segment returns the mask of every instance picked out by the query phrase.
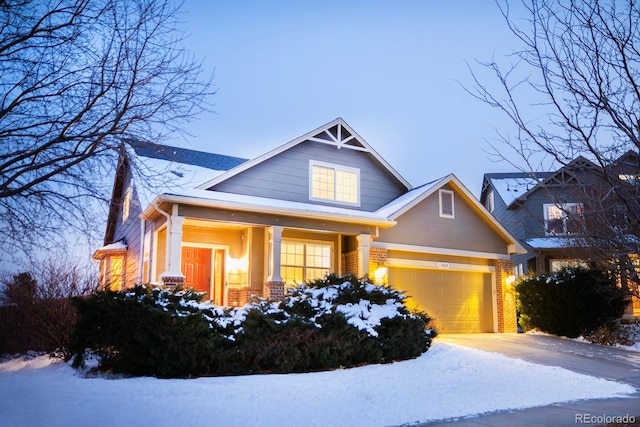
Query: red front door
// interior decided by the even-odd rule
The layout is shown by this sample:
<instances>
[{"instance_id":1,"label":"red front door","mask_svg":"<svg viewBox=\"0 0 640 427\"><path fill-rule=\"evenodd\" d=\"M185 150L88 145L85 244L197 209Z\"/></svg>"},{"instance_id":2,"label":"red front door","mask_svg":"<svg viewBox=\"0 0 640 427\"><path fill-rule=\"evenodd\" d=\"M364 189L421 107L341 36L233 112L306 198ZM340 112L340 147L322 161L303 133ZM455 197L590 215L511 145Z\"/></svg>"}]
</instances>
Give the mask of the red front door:
<instances>
[{"instance_id":1,"label":"red front door","mask_svg":"<svg viewBox=\"0 0 640 427\"><path fill-rule=\"evenodd\" d=\"M207 292L203 299L207 300L211 299L211 268L212 260L211 255L213 251L209 248L202 248L182 247L182 271L185 276L185 280L184 284L185 288L192 288L199 292Z\"/></svg>"}]
</instances>

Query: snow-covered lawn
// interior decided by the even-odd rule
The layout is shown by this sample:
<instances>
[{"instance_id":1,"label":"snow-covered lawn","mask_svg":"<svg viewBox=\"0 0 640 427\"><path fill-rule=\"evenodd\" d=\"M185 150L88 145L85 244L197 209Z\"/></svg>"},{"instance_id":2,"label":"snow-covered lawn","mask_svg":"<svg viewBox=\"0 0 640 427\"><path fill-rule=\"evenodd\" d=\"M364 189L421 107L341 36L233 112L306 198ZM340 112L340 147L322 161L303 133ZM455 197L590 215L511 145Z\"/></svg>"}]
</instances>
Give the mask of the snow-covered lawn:
<instances>
[{"instance_id":1,"label":"snow-covered lawn","mask_svg":"<svg viewBox=\"0 0 640 427\"><path fill-rule=\"evenodd\" d=\"M386 365L375 365L329 372L280 375L263 375L170 380L147 378L110 379L104 378L84 378L66 364L43 356L30 359L14 359L0 364L0 426L123 426L146 425L174 427L179 425L198 426L387 426L464 416L498 410L530 407L571 400L627 396L635 391L631 386L577 374L560 368L541 366L487 352L436 342L432 349L417 359Z\"/></svg>"}]
</instances>

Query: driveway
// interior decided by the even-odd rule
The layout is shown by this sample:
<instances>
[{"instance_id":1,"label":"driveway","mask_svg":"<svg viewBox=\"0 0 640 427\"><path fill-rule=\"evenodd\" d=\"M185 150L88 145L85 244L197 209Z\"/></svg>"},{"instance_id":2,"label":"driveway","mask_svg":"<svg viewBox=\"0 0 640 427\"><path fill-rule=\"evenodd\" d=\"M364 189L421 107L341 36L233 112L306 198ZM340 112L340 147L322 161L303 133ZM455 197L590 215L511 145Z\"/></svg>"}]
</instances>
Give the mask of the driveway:
<instances>
[{"instance_id":1,"label":"driveway","mask_svg":"<svg viewBox=\"0 0 640 427\"><path fill-rule=\"evenodd\" d=\"M614 348L579 342L545 335L525 334L467 334L462 335L442 335L437 337L435 344L442 342L471 347L490 352L494 352L542 365L559 366L578 373L629 384L640 390L640 353ZM431 426L510 426L516 425L539 426L573 426L580 424L579 420L594 419L587 417L618 416L630 415L636 417L636 421L640 421L640 391L630 398L618 399L606 399L561 403L545 407L533 408L517 411L499 412L477 417L423 424Z\"/></svg>"}]
</instances>

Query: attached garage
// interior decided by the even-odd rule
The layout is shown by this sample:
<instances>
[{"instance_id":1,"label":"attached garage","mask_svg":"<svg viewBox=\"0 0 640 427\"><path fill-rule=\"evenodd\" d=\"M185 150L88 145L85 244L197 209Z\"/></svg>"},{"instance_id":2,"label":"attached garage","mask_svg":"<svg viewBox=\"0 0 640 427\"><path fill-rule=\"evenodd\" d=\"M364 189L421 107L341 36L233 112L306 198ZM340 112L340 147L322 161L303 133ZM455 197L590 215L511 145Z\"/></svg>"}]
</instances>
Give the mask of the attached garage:
<instances>
[{"instance_id":1,"label":"attached garage","mask_svg":"<svg viewBox=\"0 0 640 427\"><path fill-rule=\"evenodd\" d=\"M492 278L491 273L410 268L404 267L390 267L388 272L389 282L392 286L403 290L410 298L407 305L426 311L435 320L437 329L441 333L467 333L494 332L494 304Z\"/></svg>"}]
</instances>

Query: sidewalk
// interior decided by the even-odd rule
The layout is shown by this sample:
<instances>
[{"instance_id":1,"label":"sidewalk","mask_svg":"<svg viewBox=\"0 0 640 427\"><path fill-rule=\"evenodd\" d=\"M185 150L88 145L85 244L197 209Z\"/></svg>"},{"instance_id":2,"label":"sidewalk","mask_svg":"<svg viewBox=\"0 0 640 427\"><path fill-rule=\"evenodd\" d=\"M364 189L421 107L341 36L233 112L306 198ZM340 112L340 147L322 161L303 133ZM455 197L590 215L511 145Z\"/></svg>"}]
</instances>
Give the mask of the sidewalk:
<instances>
[{"instance_id":1,"label":"sidewalk","mask_svg":"<svg viewBox=\"0 0 640 427\"><path fill-rule=\"evenodd\" d=\"M612 421L616 421L616 417L635 417L636 425L640 425L640 353L579 342L545 335L517 334L477 334L475 335L446 335L436 338L442 342L472 347L485 351L501 353L509 357L514 357L534 363L552 366L559 366L579 373L629 384L635 387L639 392L628 398L603 399L560 403L548 406L512 411L497 412L473 417L420 424L420 426L558 426L597 425Z\"/></svg>"}]
</instances>

